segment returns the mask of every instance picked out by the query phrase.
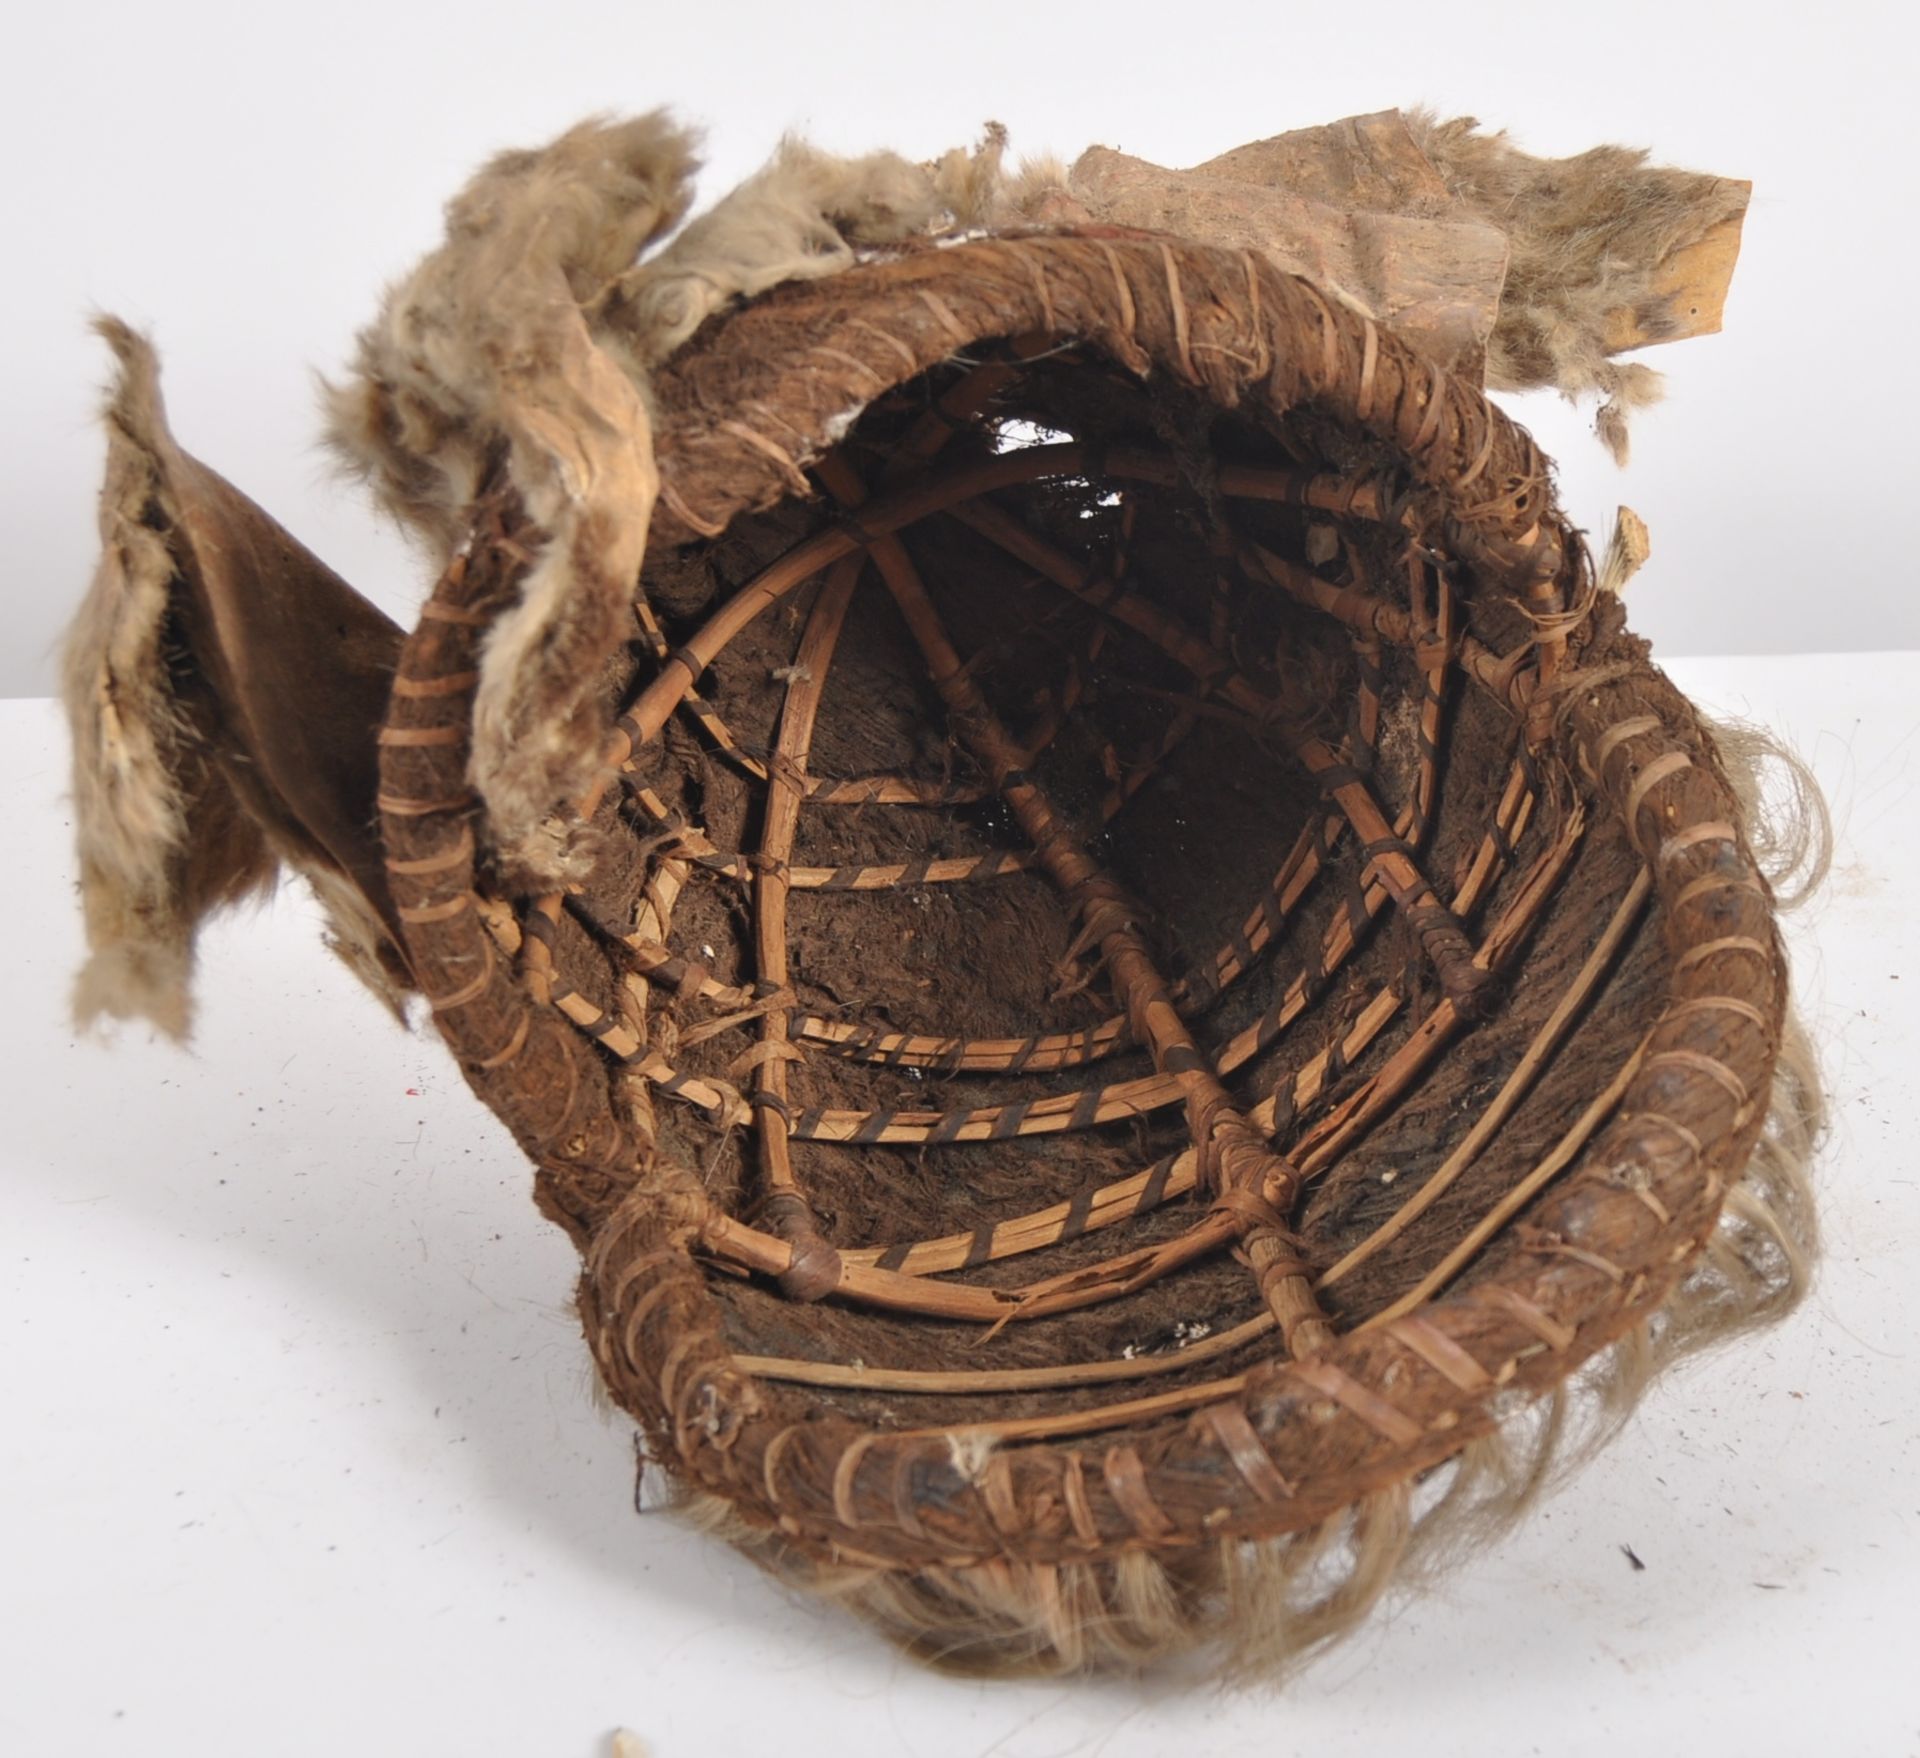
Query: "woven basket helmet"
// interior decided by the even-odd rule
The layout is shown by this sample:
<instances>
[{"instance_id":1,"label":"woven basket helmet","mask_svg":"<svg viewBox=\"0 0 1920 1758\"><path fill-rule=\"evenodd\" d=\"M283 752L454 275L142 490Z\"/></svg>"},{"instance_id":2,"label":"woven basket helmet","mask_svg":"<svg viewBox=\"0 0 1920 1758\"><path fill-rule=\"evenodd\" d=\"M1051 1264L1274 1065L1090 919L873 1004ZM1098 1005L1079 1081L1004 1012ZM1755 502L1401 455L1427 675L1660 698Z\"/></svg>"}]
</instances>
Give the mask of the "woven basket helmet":
<instances>
[{"instance_id":1,"label":"woven basket helmet","mask_svg":"<svg viewBox=\"0 0 1920 1758\"><path fill-rule=\"evenodd\" d=\"M832 1589L942 1659L1036 1665L1146 1659L1200 1641L1287 1653L1365 1608L1443 1483L1463 1487L1505 1425L1608 1347L1718 1299L1765 1255L1721 1218L1769 1114L1786 990L1772 903L1712 739L1647 657L1554 501L1546 461L1474 381L1259 253L1112 226L895 246L828 277L784 283L711 319L634 389L618 288L489 380L497 419L432 439L466 471L446 513L448 562L400 653L344 665L340 704L381 702L332 780L256 712L250 763L222 763L271 850L327 872L388 978L419 990L466 1077L535 1163L538 1203L581 1247L580 1313L603 1380L688 1499L782 1572ZM171 566L208 642L261 646L224 607L249 597L174 518ZM422 404L392 375L373 388L390 442ZM174 454L161 502L230 492ZM345 588L308 584L317 630Z\"/></svg>"}]
</instances>

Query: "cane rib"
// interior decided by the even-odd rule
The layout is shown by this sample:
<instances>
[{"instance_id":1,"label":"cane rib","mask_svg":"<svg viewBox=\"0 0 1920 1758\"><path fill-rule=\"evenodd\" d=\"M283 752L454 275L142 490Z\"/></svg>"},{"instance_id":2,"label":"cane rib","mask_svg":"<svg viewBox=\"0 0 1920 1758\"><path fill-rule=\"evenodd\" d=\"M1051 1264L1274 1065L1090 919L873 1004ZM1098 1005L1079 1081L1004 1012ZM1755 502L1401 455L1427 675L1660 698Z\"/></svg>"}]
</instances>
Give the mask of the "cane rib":
<instances>
[{"instance_id":1,"label":"cane rib","mask_svg":"<svg viewBox=\"0 0 1920 1758\"><path fill-rule=\"evenodd\" d=\"M1293 1168L1269 1149L1242 1113L1186 1029L1119 887L1079 844L1038 783L1018 772L1014 744L960 661L902 544L882 537L871 544L872 557L920 648L956 731L989 771L1089 938L1098 941L1117 997L1153 1056L1161 1078L1176 1083L1185 1099L1192 1137L1208 1179L1224 1203L1260 1185L1266 1219L1238 1217L1248 1253L1291 1353L1311 1352L1331 1338L1330 1329L1307 1285L1298 1246L1282 1222L1299 1180ZM820 466L821 480L844 502L859 505L864 491L845 460L835 453Z\"/></svg>"},{"instance_id":2,"label":"cane rib","mask_svg":"<svg viewBox=\"0 0 1920 1758\"><path fill-rule=\"evenodd\" d=\"M1115 1015L1092 1026L1015 1038L974 1038L897 1031L806 1015L795 1023L796 1035L828 1046L849 1059L900 1067L918 1067L942 1073L977 1072L1021 1073L1050 1071L1089 1063L1133 1043L1124 1015ZM1339 830L1337 821L1302 829L1268 890L1229 942L1215 953L1201 974L1175 983L1172 994L1184 1016L1216 1002L1282 934L1290 915L1325 863L1329 838Z\"/></svg>"},{"instance_id":3,"label":"cane rib","mask_svg":"<svg viewBox=\"0 0 1920 1758\"><path fill-rule=\"evenodd\" d=\"M1073 477L1083 474L1094 448L1073 441L1024 449L930 473L862 504L858 524L828 528L805 539L761 571L707 619L618 720L602 752L602 767L609 776L654 736L719 652L759 615L834 562L873 540L987 494L1052 477ZM1379 520L1387 517L1386 498L1376 479L1229 466L1220 472L1221 491L1228 496L1318 506L1346 517ZM1170 455L1141 448L1111 448L1100 455L1104 474L1171 487L1180 481L1178 465ZM601 794L594 788L579 802L582 814L591 813Z\"/></svg>"},{"instance_id":4,"label":"cane rib","mask_svg":"<svg viewBox=\"0 0 1920 1758\"><path fill-rule=\"evenodd\" d=\"M1215 1210L1175 1239L1014 1289L987 1288L915 1276L843 1253L839 1297L893 1311L994 1325L1030 1320L1104 1303L1141 1287L1232 1242L1236 1218ZM1308 1137L1294 1161L1308 1177L1328 1167L1403 1093L1468 1022L1448 1000L1442 999L1377 1072ZM1475 957L1496 972L1506 967L1541 916L1568 869L1584 828L1580 814L1570 811L1554 840L1536 859L1481 942ZM703 1240L703 1249L718 1260L751 1272L778 1275L789 1259L784 1243L731 1220L716 1223ZM1170 1170L1166 1186L1196 1187L1195 1153L1189 1147ZM1276 1107L1270 1099L1252 1111L1250 1120L1263 1131L1275 1128ZM1501 863L1499 854L1473 863L1489 873Z\"/></svg>"},{"instance_id":5,"label":"cane rib","mask_svg":"<svg viewBox=\"0 0 1920 1758\"><path fill-rule=\"evenodd\" d=\"M1504 688L1517 667L1463 641L1450 652L1446 582L1435 578L1431 615L1416 590L1411 613L1314 578L1354 631L1355 705L1342 752L1309 735L1290 742L1340 813L1307 826L1264 899L1205 976L1172 986L1157 969L1108 874L1073 839L1024 765L1067 723L1080 684L1073 668L1029 753L1014 743L959 660L895 531L945 509L1152 644L1257 727L1282 726L1279 704L1241 674L1225 647L1232 589L1219 569L1205 638L1128 586L1124 546L1100 577L979 497L1003 486L1085 468L1084 448L1066 444L932 475L861 505L848 521L859 541L833 530L797 547L719 608L684 649L663 654L657 623L649 640L661 672L620 721L614 740L630 752L683 704L719 747L769 787L767 830L756 856L720 851L648 790L628 782L626 805L651 820L668 860L750 884L763 985L784 979L784 901L791 889L868 890L1044 868L1062 889L1105 959L1127 1010L1090 1028L1007 1041L886 1032L770 1010L762 1041L816 1040L873 1063L1032 1071L1057 1054L1063 1067L1137 1039L1153 1052L1158 1071L1137 1081L972 1111L864 1113L815 1108L789 1118L782 1079L763 1074L756 1092L764 1175L773 1190L794 1190L787 1140L989 1141L1099 1123L1184 1101L1195 1146L1111 1187L964 1237L835 1255L837 1291L893 1309L1002 1320L1086 1306L1140 1287L1241 1235L1248 1237L1261 1285L1295 1353L1312 1353L1329 1335L1282 1217L1300 1188L1465 1023L1471 991L1504 958L1514 917L1542 907L1578 828L1556 840L1477 953L1420 869L1417 854L1434 812L1449 663ZM957 787L886 776L812 781L804 772L808 729L764 760L741 747L694 686L708 662L754 616L828 568L822 599L857 574L862 549L877 565L923 652L955 725L1033 840L1034 851L805 869L790 865L793 821L809 796L833 803L951 802ZM1273 1100L1242 1114L1223 1084L1305 1011L1390 901L1412 915L1448 996L1374 1077L1282 1159L1261 1143L1277 1120ZM1268 1009L1209 1060L1186 1030L1180 1014L1231 984L1280 933L1306 884L1325 867L1342 820L1355 831L1366 863L1309 962ZM989 1260L1114 1223L1195 1187L1216 1191L1216 1207L1179 1238L1016 1290L921 1291L902 1286L941 1268ZM740 1103L726 1084L684 1074L644 1043L628 987L615 1020L557 981L550 950L557 902L542 898L528 915L528 974L570 1020L663 1089L722 1114ZM1368 783L1382 710L1381 646L1412 649L1423 682L1413 794L1391 824ZM1222 493L1288 501L1350 517L1398 518L1378 482L1273 471L1266 482L1222 478ZM1340 1036L1289 1082L1290 1114L1315 1101L1403 1005L1401 986L1388 983ZM1458 913L1469 912L1505 865L1534 802L1530 775L1510 784L1455 896ZM1198 722L1199 703L1176 712L1143 762L1128 766L1108 747L1109 788L1101 816L1112 818ZM640 983L669 969L689 994L733 1001L738 989L673 959L661 933L621 935ZM708 1243L748 1267L788 1274L799 1256L730 1221ZM865 494L835 458L820 475L852 504ZM1170 459L1129 458L1140 481L1176 481ZM1241 1191L1264 1212L1223 1199ZM819 674L803 657L795 681Z\"/></svg>"},{"instance_id":6,"label":"cane rib","mask_svg":"<svg viewBox=\"0 0 1920 1758\"><path fill-rule=\"evenodd\" d=\"M952 515L1049 579L1140 634L1189 672L1204 693L1217 693L1258 727L1282 720L1280 704L1249 681L1207 641L1191 632L1177 618L1112 577L1103 577L988 500L949 509ZM1457 918L1420 871L1411 846L1389 826L1358 769L1341 762L1320 738L1295 736L1294 751L1337 802L1358 834L1364 851L1396 902L1408 915L1448 994L1468 1009L1484 1002L1484 977L1475 973L1469 942ZM1412 645L1411 618L1403 612L1396 626L1402 645ZM1378 626L1357 629L1365 642L1391 635Z\"/></svg>"},{"instance_id":7,"label":"cane rib","mask_svg":"<svg viewBox=\"0 0 1920 1758\"><path fill-rule=\"evenodd\" d=\"M803 795L794 779L805 772L825 682L865 560L857 552L829 569L790 668L768 785L761 854L752 885L754 936L760 981L769 990L785 990L790 980L787 934L788 864ZM816 1298L838 1284L838 1260L796 1178L789 1149L788 1013L775 1009L762 1016L757 1078L751 1096L757 1124L757 1150L764 1187L761 1214L794 1247L794 1262L781 1283L796 1298Z\"/></svg>"},{"instance_id":8,"label":"cane rib","mask_svg":"<svg viewBox=\"0 0 1920 1758\"><path fill-rule=\"evenodd\" d=\"M1050 1207L963 1233L846 1253L849 1261L874 1263L911 1274L936 1274L1048 1247L1086 1232L1123 1222L1190 1191L1195 1183L1193 1156L1168 1155L1146 1171ZM1363 1056L1405 1000L1401 985L1381 987L1357 1015L1346 1033L1304 1064L1292 1080L1288 1103L1271 1111L1302 1118L1343 1071ZM1500 805L1498 829L1490 829L1465 869L1458 895L1463 913L1472 914L1505 864L1509 828L1517 826L1531 797L1525 790L1523 768L1515 763Z\"/></svg>"}]
</instances>

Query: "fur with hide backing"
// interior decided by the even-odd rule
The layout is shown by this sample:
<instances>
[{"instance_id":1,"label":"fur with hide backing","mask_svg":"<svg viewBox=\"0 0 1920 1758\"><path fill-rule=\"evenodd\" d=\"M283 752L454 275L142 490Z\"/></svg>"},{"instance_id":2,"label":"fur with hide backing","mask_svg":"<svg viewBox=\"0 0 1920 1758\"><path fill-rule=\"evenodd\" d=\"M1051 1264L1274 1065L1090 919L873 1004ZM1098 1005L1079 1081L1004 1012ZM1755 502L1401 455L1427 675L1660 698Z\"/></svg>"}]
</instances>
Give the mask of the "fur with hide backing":
<instances>
[{"instance_id":1,"label":"fur with hide backing","mask_svg":"<svg viewBox=\"0 0 1920 1758\"><path fill-rule=\"evenodd\" d=\"M1487 382L1492 389L1557 388L1571 400L1590 394L1600 397L1595 429L1623 465L1628 457L1628 415L1662 397L1663 375L1642 364L1612 358L1625 348L1718 328L1718 303L1707 323L1679 305L1680 265L1717 235L1726 239L1726 273L1752 187L1742 181L1649 165L1646 151L1608 145L1565 159L1536 158L1517 149L1503 132L1483 133L1473 117L1444 121L1417 109L1406 121L1453 196L1507 233L1511 252L1501 306L1488 349Z\"/></svg>"},{"instance_id":2,"label":"fur with hide backing","mask_svg":"<svg viewBox=\"0 0 1920 1758\"><path fill-rule=\"evenodd\" d=\"M1496 390L1555 387L1571 400L1598 397L1596 430L1621 463L1626 461L1628 415L1660 397L1660 374L1614 357L1631 349L1717 330L1750 190L1745 182L1648 165L1646 152L1608 145L1561 160L1531 157L1468 117L1447 121L1417 110L1381 112L1249 143L1186 171L1173 170L1095 146L1049 187L1028 190L1014 207L1034 219L1061 224L1119 223L1255 250L1400 332L1453 370L1473 372Z\"/></svg>"},{"instance_id":3,"label":"fur with hide backing","mask_svg":"<svg viewBox=\"0 0 1920 1758\"><path fill-rule=\"evenodd\" d=\"M585 122L542 151L497 156L448 207L445 243L389 294L378 321L361 336L355 378L330 396L334 444L370 478L383 502L446 556L458 540L463 516L491 469L504 468L548 541L525 576L517 603L499 618L486 639L472 725L471 777L488 813L493 848L506 869L530 880L559 880L582 870L588 856L579 835L555 832L555 813L591 781L603 732L592 696L601 662L621 641L658 485L646 410L635 378L596 342L583 309L647 244L684 216L694 161L688 137L659 113L624 123Z\"/></svg>"},{"instance_id":4,"label":"fur with hide backing","mask_svg":"<svg viewBox=\"0 0 1920 1758\"><path fill-rule=\"evenodd\" d=\"M73 742L73 786L82 900L91 952L74 991L77 1020L144 1017L177 1038L190 1026L189 984L198 925L213 910L272 888L284 860L308 878L322 902L334 950L392 1007L408 978L379 910L386 894L370 827L375 725L399 644L399 632L226 483L178 448L167 427L152 348L121 322L98 323L120 366L107 408L108 462L99 507L102 558L64 648L63 691Z\"/></svg>"},{"instance_id":5,"label":"fur with hide backing","mask_svg":"<svg viewBox=\"0 0 1920 1758\"><path fill-rule=\"evenodd\" d=\"M171 1036L185 1036L190 1022L189 982L197 924L208 911L271 887L277 868L263 838L206 757L203 724L175 690L171 672L173 559L168 547L167 436L152 352L128 327L110 318L96 326L118 357L120 369L105 412L110 445L98 516L102 552L91 587L68 634L63 660L63 693L74 746L73 785L82 901L91 955L75 983L75 1014L83 1027L101 1017L148 1018Z\"/></svg>"},{"instance_id":6,"label":"fur with hide backing","mask_svg":"<svg viewBox=\"0 0 1920 1758\"><path fill-rule=\"evenodd\" d=\"M856 247L911 237L992 200L1003 133L991 130L982 151L921 168L889 153L842 161L790 141L770 164L645 264L635 257L685 215L694 163L690 140L660 112L626 123L585 122L542 151L500 155L449 206L445 243L388 295L379 319L360 338L354 378L330 393L330 436L336 449L444 562L461 536L463 516L490 469L503 466L548 541L485 643L474 714L470 777L487 810L492 850L509 873L531 885L578 877L592 858L585 829L565 820L565 806L592 783L604 731L592 699L600 665L624 638L657 486L643 375L719 307L788 279L835 272L852 262Z\"/></svg>"},{"instance_id":7,"label":"fur with hide backing","mask_svg":"<svg viewBox=\"0 0 1920 1758\"><path fill-rule=\"evenodd\" d=\"M1006 215L999 168L1007 134L991 123L978 150L954 150L932 165L919 165L891 152L839 159L789 137L772 161L691 224L657 255L632 269L610 290L605 315L641 366L656 364L683 344L707 317L737 299L751 298L783 282L832 275L854 264L858 250L988 222Z\"/></svg>"}]
</instances>

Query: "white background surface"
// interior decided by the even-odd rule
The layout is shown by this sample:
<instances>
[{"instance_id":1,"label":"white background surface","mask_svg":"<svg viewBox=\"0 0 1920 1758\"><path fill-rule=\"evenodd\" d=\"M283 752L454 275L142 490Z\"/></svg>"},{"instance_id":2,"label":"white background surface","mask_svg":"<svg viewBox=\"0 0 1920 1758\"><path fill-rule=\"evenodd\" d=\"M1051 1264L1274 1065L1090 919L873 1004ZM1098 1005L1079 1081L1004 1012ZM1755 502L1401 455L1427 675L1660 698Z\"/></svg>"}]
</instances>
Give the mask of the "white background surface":
<instances>
[{"instance_id":1,"label":"white background surface","mask_svg":"<svg viewBox=\"0 0 1920 1758\"><path fill-rule=\"evenodd\" d=\"M64 741L49 703L0 703L0 916L11 928L0 1046L7 1123L0 1158L0 1752L34 1758L375 1758L599 1758L615 1725L639 1729L653 1758L847 1758L1468 1755L1913 1758L1920 1750L1920 1379L1912 1336L1920 1311L1920 1083L1920 654L1684 663L1671 669L1697 698L1780 727L1816 765L1841 823L1833 882L1795 925L1796 976L1831 1079L1837 1125L1819 1174L1827 1250L1816 1294L1790 1322L1665 1379L1601 1461L1433 1595L1398 1605L1276 1697L1103 1684L965 1684L931 1677L835 1615L794 1603L725 1548L634 1511L628 1426L595 1410L571 1294L574 1252L531 1208L527 1167L432 1039L403 1035L327 956L294 895L210 935L192 1055L126 1035L115 1050L71 1040L62 1021L80 937L68 880Z\"/></svg>"},{"instance_id":2,"label":"white background surface","mask_svg":"<svg viewBox=\"0 0 1920 1758\"><path fill-rule=\"evenodd\" d=\"M89 310L114 310L156 336L181 443L235 480L352 582L395 614L418 602L419 568L317 450L314 372L338 370L385 283L438 241L441 205L494 150L541 143L588 112L672 106L709 130L708 200L764 161L783 129L801 128L832 149L935 155L1001 118L1019 150L1075 154L1096 141L1175 166L1290 128L1421 101L1508 128L1529 151L1564 155L1612 140L1653 148L1659 161L1751 179L1756 187L1723 335L1646 352L1670 377L1670 400L1637 423L1635 467L1618 473L1577 415L1546 393L1521 400L1521 413L1561 465L1567 507L1603 537L1623 498L1649 519L1655 541L1640 625L1666 654L1920 648L1911 521L1920 366L1909 315L1919 274L1920 134L1911 87L1917 49L1913 7L1867 1L1611 0L1603 7L1482 0L1371 0L1363 7L1222 0L1197 8L1127 0L839 0L821 7L747 0L670 7L641 0L547 0L541 7L357 0L294 7L231 0L78 0L9 12L7 101L0 109L1 334L8 340L1 422L9 563L0 580L0 696L50 692L55 641L90 571L100 447L92 419L105 353L83 330Z\"/></svg>"}]
</instances>

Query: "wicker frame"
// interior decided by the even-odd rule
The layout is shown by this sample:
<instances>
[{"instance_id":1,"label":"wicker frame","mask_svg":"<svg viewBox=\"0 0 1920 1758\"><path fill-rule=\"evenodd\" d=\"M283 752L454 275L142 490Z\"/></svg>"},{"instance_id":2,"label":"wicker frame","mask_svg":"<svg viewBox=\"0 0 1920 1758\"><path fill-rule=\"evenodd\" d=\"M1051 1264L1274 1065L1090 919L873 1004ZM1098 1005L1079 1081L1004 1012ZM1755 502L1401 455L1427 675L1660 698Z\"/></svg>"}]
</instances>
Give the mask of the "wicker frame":
<instances>
[{"instance_id":1,"label":"wicker frame","mask_svg":"<svg viewBox=\"0 0 1920 1758\"><path fill-rule=\"evenodd\" d=\"M783 1054L760 1061L754 1125L781 1144L758 1225L725 1210L650 1140L632 1083L699 1100L638 1028L568 989L550 954L562 898L515 903L489 874L465 769L472 692L484 636L538 541L508 488L495 487L407 642L381 740L380 827L406 954L467 1077L537 1164L541 1204L582 1246L582 1310L600 1373L676 1476L799 1556L893 1572L1082 1563L1297 1532L1442 1462L1497 1424L1511 1394L1548 1389L1656 1309L1707 1239L1763 1123L1782 1027L1786 979L1770 900L1707 734L1594 585L1585 549L1554 507L1546 462L1482 393L1257 256L1125 234L1012 237L911 252L759 300L706 333L654 383L660 492L648 553L714 540L742 517L829 489L849 506L866 492L831 450L855 411L965 352L986 358L921 425L927 453L852 513L819 512L814 530L677 650L660 643L606 748L610 776L697 698L696 678L755 612L849 557L878 565L905 609L912 577L891 537L937 506L964 508L1035 464L1022 454L941 472L932 449L1029 359L1066 345L1259 422L1304 409L1400 459L1398 473L1249 468L1219 488L1396 526L1468 596L1503 596L1529 615L1531 637L1498 652L1395 601L1265 557L1266 586L1497 701L1523 731L1528 753L1584 778L1586 813L1625 836L1644 864L1533 1050L1536 1071L1604 977L1608 955L1648 909L1665 958L1666 997L1554 1152L1463 1238L1431 1290L1338 1334L1326 1321L1289 1219L1312 1159L1275 1155L1182 1032L1164 977L1064 830L1053 866L1117 982L1122 1012L1196 1122L1187 1181L1211 1196L1190 1234L1141 1262L1147 1280L1196 1252L1238 1247L1263 1294L1266 1358L1231 1374L1156 1393L1114 1362L1117 1397L1057 1414L927 1425L863 1422L822 1407L821 1390L858 1377L740 1353L724 1334L712 1279L747 1275L810 1299L991 1321L1001 1296L822 1238L791 1168ZM1410 1036L1439 1050L1486 1008L1556 875L1551 847L1476 947L1389 823L1371 824L1339 751L1321 749L1328 801L1368 846L1368 878L1411 914L1442 994ZM1165 478L1167 459L1080 445L1043 462L1096 481ZM1027 826L1046 830L1048 803L985 728L983 748ZM1336 1113L1317 1141L1330 1154L1395 1098L1391 1076ZM1451 1288L1460 1264L1525 1213L1492 1278ZM1116 588L1104 608L1177 655L1180 636ZM1100 1225L1165 1192L1148 1178L1098 1204ZM793 879L777 858L755 881L768 920ZM688 965L656 945L642 974L684 984ZM786 980L778 934L763 940L763 984ZM950 710L984 720L951 674ZM1039 1296L1064 1311L1082 1297L1070 1283ZM774 772L790 817L805 789Z\"/></svg>"}]
</instances>

